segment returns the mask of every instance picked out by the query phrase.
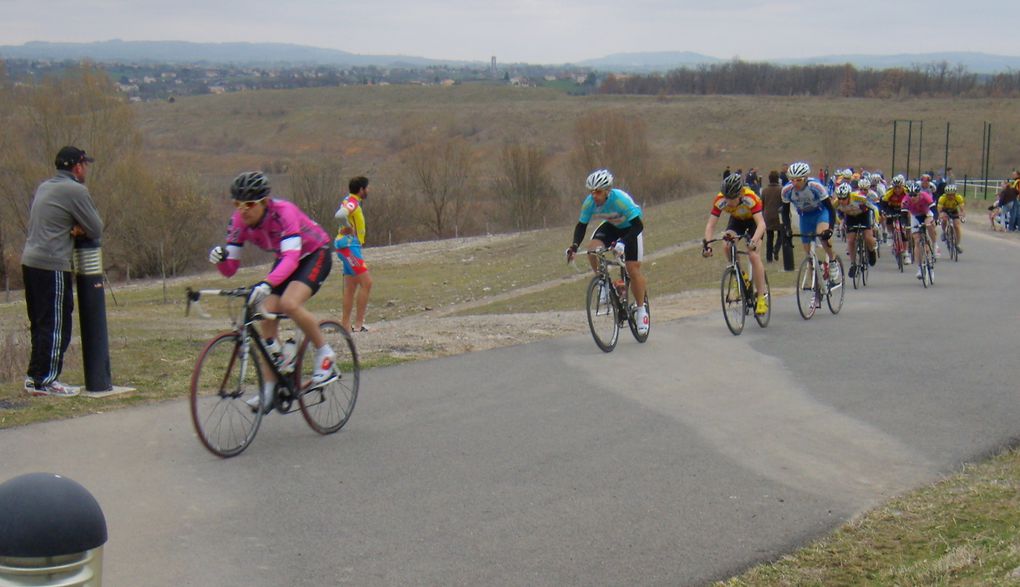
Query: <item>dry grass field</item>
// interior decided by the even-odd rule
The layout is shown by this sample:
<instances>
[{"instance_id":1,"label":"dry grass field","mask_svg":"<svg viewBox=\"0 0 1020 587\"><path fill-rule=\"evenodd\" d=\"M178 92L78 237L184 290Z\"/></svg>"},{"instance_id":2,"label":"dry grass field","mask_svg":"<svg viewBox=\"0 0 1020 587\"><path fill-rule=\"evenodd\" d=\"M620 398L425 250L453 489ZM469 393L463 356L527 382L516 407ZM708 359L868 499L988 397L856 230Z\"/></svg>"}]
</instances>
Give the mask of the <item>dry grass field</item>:
<instances>
[{"instance_id":1,"label":"dry grass field","mask_svg":"<svg viewBox=\"0 0 1020 587\"><path fill-rule=\"evenodd\" d=\"M653 153L666 164L677 163L701 180L713 183L725 165L746 169L753 165L764 171L799 158L830 167L851 165L890 170L893 119L924 121L921 163L925 169L941 169L945 157L946 123L950 123L949 162L957 177L978 175L984 122L993 123L991 175L1001 177L1020 163L1020 108L1015 100L979 99L914 99L892 100L794 97L684 97L570 96L553 89L465 85L450 87L376 86L252 92L180 99L174 103L147 103L138 106L138 117L149 150L158 158L210 176L231 177L237 170L309 156L336 156L347 169L385 172L391 159L407 144L409 130L423 128L467 137L482 161L492 161L505 140L525 140L544 147L557 158L565 159L573 147L575 121L585 113L609 109L635 116L645 123ZM899 125L897 166L906 164L906 125ZM912 170L916 170L921 125L913 127Z\"/></svg>"}]
</instances>

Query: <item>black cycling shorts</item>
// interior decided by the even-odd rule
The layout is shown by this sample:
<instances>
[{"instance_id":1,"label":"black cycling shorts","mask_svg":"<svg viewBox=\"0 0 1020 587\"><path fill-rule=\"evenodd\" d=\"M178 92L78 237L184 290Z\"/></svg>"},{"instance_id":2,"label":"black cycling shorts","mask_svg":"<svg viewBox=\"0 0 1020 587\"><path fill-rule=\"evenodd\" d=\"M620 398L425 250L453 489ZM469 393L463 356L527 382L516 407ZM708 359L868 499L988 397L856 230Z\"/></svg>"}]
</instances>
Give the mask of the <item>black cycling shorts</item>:
<instances>
[{"instance_id":1,"label":"black cycling shorts","mask_svg":"<svg viewBox=\"0 0 1020 587\"><path fill-rule=\"evenodd\" d=\"M272 289L272 294L282 295L291 282L298 281L307 285L311 288L313 296L318 291L330 273L332 265L332 255L328 247L323 247L307 255L300 261L298 266L288 279ZM274 266L279 263L278 259Z\"/></svg>"}]
</instances>

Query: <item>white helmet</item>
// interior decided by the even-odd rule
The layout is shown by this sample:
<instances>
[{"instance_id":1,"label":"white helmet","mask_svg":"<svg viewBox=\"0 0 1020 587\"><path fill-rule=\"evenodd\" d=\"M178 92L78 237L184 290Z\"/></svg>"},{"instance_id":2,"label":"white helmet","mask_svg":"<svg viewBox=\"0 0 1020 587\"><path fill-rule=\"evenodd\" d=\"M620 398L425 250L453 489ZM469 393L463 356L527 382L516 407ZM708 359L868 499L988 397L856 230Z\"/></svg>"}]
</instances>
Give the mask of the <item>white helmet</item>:
<instances>
[{"instance_id":1,"label":"white helmet","mask_svg":"<svg viewBox=\"0 0 1020 587\"><path fill-rule=\"evenodd\" d=\"M844 199L848 198L851 194L852 190L850 183L844 182L837 186L835 190L836 195L840 199Z\"/></svg>"},{"instance_id":2,"label":"white helmet","mask_svg":"<svg viewBox=\"0 0 1020 587\"><path fill-rule=\"evenodd\" d=\"M892 186L905 186L906 180L902 174L897 174L892 179Z\"/></svg>"},{"instance_id":3,"label":"white helmet","mask_svg":"<svg viewBox=\"0 0 1020 587\"><path fill-rule=\"evenodd\" d=\"M868 190L871 186L871 182L868 178L863 178L858 181L858 189L863 190Z\"/></svg>"},{"instance_id":4,"label":"white helmet","mask_svg":"<svg viewBox=\"0 0 1020 587\"><path fill-rule=\"evenodd\" d=\"M810 173L810 166L805 162L795 162L789 166L788 172L788 176L790 179L801 178L806 178Z\"/></svg>"},{"instance_id":5,"label":"white helmet","mask_svg":"<svg viewBox=\"0 0 1020 587\"><path fill-rule=\"evenodd\" d=\"M614 179L613 175L606 169L600 169L593 172L587 177L586 184L586 188L590 191L608 189L612 187Z\"/></svg>"}]
</instances>

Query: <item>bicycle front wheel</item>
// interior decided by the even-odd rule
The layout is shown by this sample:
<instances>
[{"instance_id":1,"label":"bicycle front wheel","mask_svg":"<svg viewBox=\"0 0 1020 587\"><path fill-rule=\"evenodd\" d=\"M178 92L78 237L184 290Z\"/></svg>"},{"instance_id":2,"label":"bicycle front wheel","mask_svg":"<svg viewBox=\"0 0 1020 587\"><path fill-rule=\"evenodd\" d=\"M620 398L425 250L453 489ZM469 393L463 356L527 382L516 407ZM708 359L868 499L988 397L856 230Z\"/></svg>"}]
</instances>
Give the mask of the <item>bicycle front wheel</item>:
<instances>
[{"instance_id":1,"label":"bicycle front wheel","mask_svg":"<svg viewBox=\"0 0 1020 587\"><path fill-rule=\"evenodd\" d=\"M254 409L246 402L258 397L263 382L256 350L251 348L245 357L241 354L242 340L236 332L222 333L210 341L200 355L192 375L190 400L192 420L200 441L211 453L224 458L235 456L247 448L255 437L263 415L261 410Z\"/></svg>"},{"instance_id":2,"label":"bicycle front wheel","mask_svg":"<svg viewBox=\"0 0 1020 587\"><path fill-rule=\"evenodd\" d=\"M650 317L650 309L647 291L644 297L644 307L646 315L649 320L649 328L643 335L639 332L638 328L636 312L631 312L628 317L628 321L630 329L634 337L639 343L643 343L647 341L650 331L650 326L651 322Z\"/></svg>"},{"instance_id":3,"label":"bicycle front wheel","mask_svg":"<svg viewBox=\"0 0 1020 587\"><path fill-rule=\"evenodd\" d=\"M322 385L316 386L310 385L312 374L317 365L315 360L316 350L313 344L306 340L302 345L299 362L297 366L299 377L298 386L299 390L298 399L301 412L309 426L320 434L331 434L337 432L348 422L356 403L360 381L360 364L353 338L338 322L331 320L320 321L319 327L325 341L335 352L334 378Z\"/></svg>"},{"instance_id":4,"label":"bicycle front wheel","mask_svg":"<svg viewBox=\"0 0 1020 587\"><path fill-rule=\"evenodd\" d=\"M611 352L616 346L619 335L619 321L616 294L610 282L599 275L590 281L587 291L586 303L588 323L594 340L598 347L605 352Z\"/></svg>"},{"instance_id":5,"label":"bicycle front wheel","mask_svg":"<svg viewBox=\"0 0 1020 587\"><path fill-rule=\"evenodd\" d=\"M798 273L796 298L797 297L798 308L804 320L808 320L814 315L817 304L817 293L818 285L816 281L816 272L812 261L812 257L808 256L802 262Z\"/></svg>"},{"instance_id":6,"label":"bicycle front wheel","mask_svg":"<svg viewBox=\"0 0 1020 587\"><path fill-rule=\"evenodd\" d=\"M736 270L732 266L725 268L721 283L721 299L724 316L727 326L733 335L740 335L743 329L746 313L745 315L746 298L741 278Z\"/></svg>"},{"instance_id":7,"label":"bicycle front wheel","mask_svg":"<svg viewBox=\"0 0 1020 587\"><path fill-rule=\"evenodd\" d=\"M826 298L828 306L832 314L838 314L843 304L845 293L845 277L844 266L840 257L838 255L830 263L830 272L833 262L838 268L839 279L835 282L831 281L826 284L828 291Z\"/></svg>"}]
</instances>

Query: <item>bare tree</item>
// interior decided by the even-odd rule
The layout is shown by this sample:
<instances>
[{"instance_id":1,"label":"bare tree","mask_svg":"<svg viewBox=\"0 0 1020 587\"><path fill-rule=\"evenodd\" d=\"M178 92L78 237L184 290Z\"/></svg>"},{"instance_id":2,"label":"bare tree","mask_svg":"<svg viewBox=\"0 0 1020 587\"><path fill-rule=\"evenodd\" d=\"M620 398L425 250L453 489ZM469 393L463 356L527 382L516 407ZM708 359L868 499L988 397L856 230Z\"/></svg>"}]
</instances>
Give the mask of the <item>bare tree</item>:
<instances>
[{"instance_id":1,"label":"bare tree","mask_svg":"<svg viewBox=\"0 0 1020 587\"><path fill-rule=\"evenodd\" d=\"M468 207L468 198L473 189L474 162L470 148L464 138L434 136L410 149L403 158L407 169L409 187L417 197L423 201L427 210L424 221L434 236L441 238L456 233Z\"/></svg>"},{"instance_id":2,"label":"bare tree","mask_svg":"<svg viewBox=\"0 0 1020 587\"><path fill-rule=\"evenodd\" d=\"M604 110L588 113L579 118L575 126L573 162L577 176L584 177L593 170L599 168L609 168L615 175L618 183L624 186L641 184L647 176L650 154L646 125L638 117L614 110Z\"/></svg>"},{"instance_id":3,"label":"bare tree","mask_svg":"<svg viewBox=\"0 0 1020 587\"><path fill-rule=\"evenodd\" d=\"M335 227L334 214L341 200L346 194L346 187L343 183L341 166L337 158L323 155L315 159L298 161L290 166L290 199L329 232Z\"/></svg>"},{"instance_id":4,"label":"bare tree","mask_svg":"<svg viewBox=\"0 0 1020 587\"><path fill-rule=\"evenodd\" d=\"M500 168L495 181L494 190L502 203L507 201L511 224L520 229L527 229L539 226L542 220L541 213L548 210L545 203L556 201L556 195L550 177L548 167L549 159L543 150L533 145L528 145L517 142L511 142L504 145L499 162Z\"/></svg>"}]
</instances>

